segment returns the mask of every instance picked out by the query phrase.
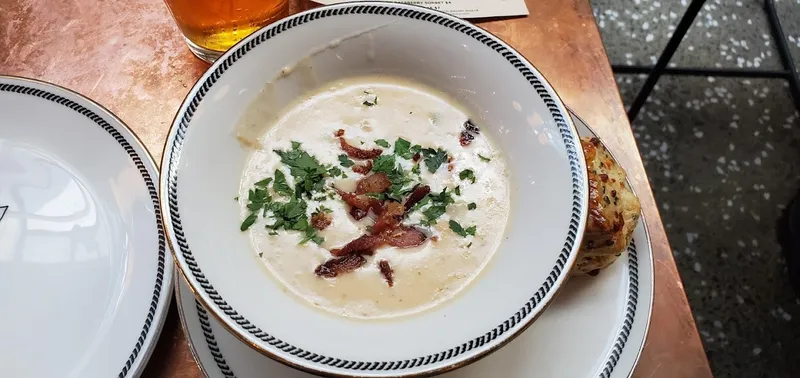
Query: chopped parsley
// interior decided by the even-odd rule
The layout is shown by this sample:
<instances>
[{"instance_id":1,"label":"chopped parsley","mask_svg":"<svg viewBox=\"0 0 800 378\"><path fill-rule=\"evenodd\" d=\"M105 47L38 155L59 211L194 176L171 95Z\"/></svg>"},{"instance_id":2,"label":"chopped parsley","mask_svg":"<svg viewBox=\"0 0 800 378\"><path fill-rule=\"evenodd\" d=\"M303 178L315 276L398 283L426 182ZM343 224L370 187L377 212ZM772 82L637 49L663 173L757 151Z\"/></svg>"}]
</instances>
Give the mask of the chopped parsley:
<instances>
[{"instance_id":1,"label":"chopped parsley","mask_svg":"<svg viewBox=\"0 0 800 378\"><path fill-rule=\"evenodd\" d=\"M449 220L449 225L450 229L457 234L463 237L470 235L474 236L476 233L476 226L471 226L465 229L457 222L453 220Z\"/></svg>"},{"instance_id":2,"label":"chopped parsley","mask_svg":"<svg viewBox=\"0 0 800 378\"><path fill-rule=\"evenodd\" d=\"M362 104L369 107L377 105L378 101L378 99L377 95L365 91L366 96L364 98L364 102L363 100Z\"/></svg>"},{"instance_id":3,"label":"chopped parsley","mask_svg":"<svg viewBox=\"0 0 800 378\"><path fill-rule=\"evenodd\" d=\"M390 145L386 140L382 139L379 139L375 141L376 144L381 147L388 148L390 147Z\"/></svg>"},{"instance_id":4,"label":"chopped parsley","mask_svg":"<svg viewBox=\"0 0 800 378\"><path fill-rule=\"evenodd\" d=\"M391 173L395 166L395 159L394 155L379 155L373 162L373 172L383 172L387 174L387 175Z\"/></svg>"},{"instance_id":5,"label":"chopped parsley","mask_svg":"<svg viewBox=\"0 0 800 378\"><path fill-rule=\"evenodd\" d=\"M464 169L466 170L462 170L459 174L459 178L462 180L469 180L472 182L470 183L475 183L476 179L475 180L474 172L470 169Z\"/></svg>"},{"instance_id":6,"label":"chopped parsley","mask_svg":"<svg viewBox=\"0 0 800 378\"><path fill-rule=\"evenodd\" d=\"M451 194L447 192L447 188L444 188L439 194L431 193L427 196L418 205L422 204L422 202L429 202L432 204L422 212L426 219L422 221L422 224L428 226L436 225L439 217L445 213L448 205L455 203L455 202ZM428 201L424 200L428 198L430 199Z\"/></svg>"},{"instance_id":7,"label":"chopped parsley","mask_svg":"<svg viewBox=\"0 0 800 378\"><path fill-rule=\"evenodd\" d=\"M480 159L481 160L485 162L490 162L491 160L491 158L485 157L483 156L479 153L477 154Z\"/></svg>"},{"instance_id":8,"label":"chopped parsley","mask_svg":"<svg viewBox=\"0 0 800 378\"><path fill-rule=\"evenodd\" d=\"M351 160L349 158L346 154L341 154L337 156L340 163L340 165L346 168L348 168L354 165L355 163Z\"/></svg>"},{"instance_id":9,"label":"chopped parsley","mask_svg":"<svg viewBox=\"0 0 800 378\"><path fill-rule=\"evenodd\" d=\"M325 177L330 174L327 167L323 165L315 158L300 148L300 143L296 142L292 142L292 149L288 151L274 150L274 152L280 156L282 163L290 167L290 172L295 180L295 193L298 197L305 195L309 197L316 191L321 191L324 189ZM276 181L279 180L276 173Z\"/></svg>"},{"instance_id":10,"label":"chopped parsley","mask_svg":"<svg viewBox=\"0 0 800 378\"><path fill-rule=\"evenodd\" d=\"M275 175L275 179L273 185L273 190L278 193L284 196L291 196L294 194L294 190L287 184L286 178L283 172L276 168Z\"/></svg>"},{"instance_id":11,"label":"chopped parsley","mask_svg":"<svg viewBox=\"0 0 800 378\"><path fill-rule=\"evenodd\" d=\"M469 211L470 210L475 210L477 207L476 203L472 202L473 203L469 203L467 207Z\"/></svg>"},{"instance_id":12,"label":"chopped parsley","mask_svg":"<svg viewBox=\"0 0 800 378\"><path fill-rule=\"evenodd\" d=\"M430 173L435 173L438 168L448 160L448 153L440 148L435 150L432 148L425 148L420 150L425 157L424 160L427 168Z\"/></svg>"},{"instance_id":13,"label":"chopped parsley","mask_svg":"<svg viewBox=\"0 0 800 378\"><path fill-rule=\"evenodd\" d=\"M340 168L320 163L317 159L301 149L301 144L293 141L290 150L273 150L280 158L282 163L288 167L295 183L294 188L288 184L286 174L280 169L276 169L273 177L269 177L257 182L249 192L247 209L251 211L239 228L244 231L253 225L257 219L259 211L263 212L264 217L270 217L275 221L265 227L270 230L270 235L277 235L277 230L298 231L304 234L300 244L312 241L319 244L324 241L310 223L307 211L307 204L303 197L312 198L318 201L325 200L331 193L327 192L325 186L325 179L329 177L346 176ZM273 200L268 191L268 188L271 183L274 193L282 197L288 197L288 202ZM316 212L324 211L329 212L327 208L320 206ZM345 160L350 160L344 155Z\"/></svg>"},{"instance_id":14,"label":"chopped parsley","mask_svg":"<svg viewBox=\"0 0 800 378\"><path fill-rule=\"evenodd\" d=\"M420 175L420 166L419 164L415 164L412 168L411 171L413 174Z\"/></svg>"},{"instance_id":15,"label":"chopped parsley","mask_svg":"<svg viewBox=\"0 0 800 378\"><path fill-rule=\"evenodd\" d=\"M409 211L409 213L417 210L423 207L432 201L430 196L425 196L425 197L412 207Z\"/></svg>"},{"instance_id":16,"label":"chopped parsley","mask_svg":"<svg viewBox=\"0 0 800 378\"><path fill-rule=\"evenodd\" d=\"M266 188L272 182L273 178L269 177L254 183L254 186L261 188Z\"/></svg>"},{"instance_id":17,"label":"chopped parsley","mask_svg":"<svg viewBox=\"0 0 800 378\"><path fill-rule=\"evenodd\" d=\"M461 190L460 185L458 186L456 186L454 190L454 194L455 194L459 196L461 195Z\"/></svg>"},{"instance_id":18,"label":"chopped parsley","mask_svg":"<svg viewBox=\"0 0 800 378\"><path fill-rule=\"evenodd\" d=\"M395 142L394 147L394 153L399 156L405 159L412 159L414 154L411 150L411 146L410 142L402 138L398 138Z\"/></svg>"},{"instance_id":19,"label":"chopped parsley","mask_svg":"<svg viewBox=\"0 0 800 378\"><path fill-rule=\"evenodd\" d=\"M254 224L258 217L256 213L250 213L245 219L242 223L239 230L244 231L248 229L248 228Z\"/></svg>"},{"instance_id":20,"label":"chopped parsley","mask_svg":"<svg viewBox=\"0 0 800 378\"><path fill-rule=\"evenodd\" d=\"M273 212L272 217L275 221L274 223L265 227L274 231L281 230L293 230L302 232L304 236L298 244L303 244L310 241L320 244L325 240L317 234L317 230L309 223L307 212L307 204L304 200L292 197L289 202L275 203L272 207Z\"/></svg>"},{"instance_id":21,"label":"chopped parsley","mask_svg":"<svg viewBox=\"0 0 800 378\"><path fill-rule=\"evenodd\" d=\"M327 172L329 176L334 177L342 176L343 177L347 177L342 170L337 167L330 167Z\"/></svg>"},{"instance_id":22,"label":"chopped parsley","mask_svg":"<svg viewBox=\"0 0 800 378\"><path fill-rule=\"evenodd\" d=\"M272 198L269 195L266 189L262 188L256 188L250 190L248 194L248 203L247 208L252 212L257 212L261 209L267 206L272 202Z\"/></svg>"}]
</instances>

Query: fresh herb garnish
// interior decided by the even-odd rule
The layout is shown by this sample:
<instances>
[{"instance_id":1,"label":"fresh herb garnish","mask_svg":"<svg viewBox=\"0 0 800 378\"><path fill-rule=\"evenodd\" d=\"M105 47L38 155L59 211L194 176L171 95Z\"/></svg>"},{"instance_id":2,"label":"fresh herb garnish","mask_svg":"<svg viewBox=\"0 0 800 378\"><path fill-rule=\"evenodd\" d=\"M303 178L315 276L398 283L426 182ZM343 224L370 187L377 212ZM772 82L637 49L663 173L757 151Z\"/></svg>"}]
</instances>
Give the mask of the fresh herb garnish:
<instances>
[{"instance_id":1,"label":"fresh herb garnish","mask_svg":"<svg viewBox=\"0 0 800 378\"><path fill-rule=\"evenodd\" d=\"M295 193L298 197L305 194L310 197L313 192L323 190L326 175L329 175L327 167L319 162L316 158L310 155L305 151L300 148L300 143L292 141L292 149L288 151L274 150L274 152L280 156L282 163L290 167L290 172L295 180ZM278 180L277 174L275 180Z\"/></svg>"},{"instance_id":2,"label":"fresh herb garnish","mask_svg":"<svg viewBox=\"0 0 800 378\"><path fill-rule=\"evenodd\" d=\"M455 203L455 202L451 194L447 192L446 186L440 193L431 193L422 200L418 205L429 202L432 205L423 211L423 215L427 218L422 221L423 225L430 226L436 224L439 217L445 213L448 205Z\"/></svg>"},{"instance_id":3,"label":"fresh herb garnish","mask_svg":"<svg viewBox=\"0 0 800 378\"><path fill-rule=\"evenodd\" d=\"M275 177L273 185L273 190L278 193L284 196L291 196L294 194L294 190L287 184L286 178L283 172L278 169L276 169L275 173Z\"/></svg>"},{"instance_id":4,"label":"fresh herb garnish","mask_svg":"<svg viewBox=\"0 0 800 378\"><path fill-rule=\"evenodd\" d=\"M458 186L456 186L454 190L454 193L459 196L461 195L461 190L460 185Z\"/></svg>"},{"instance_id":5,"label":"fresh herb garnish","mask_svg":"<svg viewBox=\"0 0 800 378\"><path fill-rule=\"evenodd\" d=\"M332 213L333 211L325 206L324 205L320 205L315 211L312 215L316 214L325 213Z\"/></svg>"},{"instance_id":6,"label":"fresh herb garnish","mask_svg":"<svg viewBox=\"0 0 800 378\"><path fill-rule=\"evenodd\" d=\"M349 158L346 154L342 154L337 156L340 163L340 165L346 168L348 168L354 165L355 163L351 160Z\"/></svg>"},{"instance_id":7,"label":"fresh herb garnish","mask_svg":"<svg viewBox=\"0 0 800 378\"><path fill-rule=\"evenodd\" d=\"M378 99L377 95L365 91L366 97L365 95L364 100L362 103L363 105L371 107L372 106L377 105L378 101Z\"/></svg>"},{"instance_id":8,"label":"fresh herb garnish","mask_svg":"<svg viewBox=\"0 0 800 378\"><path fill-rule=\"evenodd\" d=\"M476 203L472 202L473 203L469 203L467 207L469 211L470 210L475 210L477 207Z\"/></svg>"},{"instance_id":9,"label":"fresh herb garnish","mask_svg":"<svg viewBox=\"0 0 800 378\"><path fill-rule=\"evenodd\" d=\"M269 177L254 183L254 186L261 188L267 188L270 183L272 182L273 178Z\"/></svg>"},{"instance_id":10,"label":"fresh herb garnish","mask_svg":"<svg viewBox=\"0 0 800 378\"><path fill-rule=\"evenodd\" d=\"M386 140L382 139L377 139L379 140L375 140L375 142L378 146L386 148L389 148L390 146L390 145Z\"/></svg>"},{"instance_id":11,"label":"fresh herb garnish","mask_svg":"<svg viewBox=\"0 0 800 378\"><path fill-rule=\"evenodd\" d=\"M481 160L485 162L490 162L491 160L491 158L488 158L483 156L479 153L477 154L480 159Z\"/></svg>"},{"instance_id":12,"label":"fresh herb garnish","mask_svg":"<svg viewBox=\"0 0 800 378\"><path fill-rule=\"evenodd\" d=\"M342 176L346 176L342 170L337 167L330 167L327 172L329 176L333 177Z\"/></svg>"},{"instance_id":13,"label":"fresh herb garnish","mask_svg":"<svg viewBox=\"0 0 800 378\"><path fill-rule=\"evenodd\" d=\"M426 218L422 223L427 226L431 226L437 224L438 218L446 212L446 205L432 205L423 211L423 214Z\"/></svg>"},{"instance_id":14,"label":"fresh herb garnish","mask_svg":"<svg viewBox=\"0 0 800 378\"><path fill-rule=\"evenodd\" d=\"M262 208L268 205L272 200L268 193L266 189L262 188L256 188L250 190L248 194L248 203L247 208L252 212L256 212Z\"/></svg>"},{"instance_id":15,"label":"fresh herb garnish","mask_svg":"<svg viewBox=\"0 0 800 378\"><path fill-rule=\"evenodd\" d=\"M431 198L430 196L426 196L416 204L410 209L409 208L409 213L417 210L421 208L431 202Z\"/></svg>"},{"instance_id":16,"label":"fresh herb garnish","mask_svg":"<svg viewBox=\"0 0 800 378\"><path fill-rule=\"evenodd\" d=\"M394 155L390 155L381 155L376 158L373 162L373 166L372 170L375 172L383 172L389 175L395 167L395 159Z\"/></svg>"},{"instance_id":17,"label":"fresh herb garnish","mask_svg":"<svg viewBox=\"0 0 800 378\"><path fill-rule=\"evenodd\" d=\"M425 148L420 150L425 157L424 159L427 168L430 173L435 173L438 168L448 160L448 153L440 148L435 150L431 148Z\"/></svg>"},{"instance_id":18,"label":"fresh herb garnish","mask_svg":"<svg viewBox=\"0 0 800 378\"><path fill-rule=\"evenodd\" d=\"M449 226L452 231L453 231L457 234L463 237L468 237L466 236L470 235L474 236L476 232L476 226L471 226L465 229L457 222L453 220L449 220Z\"/></svg>"},{"instance_id":19,"label":"fresh herb garnish","mask_svg":"<svg viewBox=\"0 0 800 378\"><path fill-rule=\"evenodd\" d=\"M310 224L306 213L307 209L307 203L301 199L292 197L289 202L281 203L274 203L272 208L273 212L272 217L276 220L273 224L265 226L273 231L282 230L293 230L303 232L304 236L298 244L303 244L310 240L320 245L325 239L317 235L317 230Z\"/></svg>"},{"instance_id":20,"label":"fresh herb garnish","mask_svg":"<svg viewBox=\"0 0 800 378\"><path fill-rule=\"evenodd\" d=\"M462 170L459 174L459 178L462 180L469 180L472 182L470 183L475 183L476 179L475 180L474 172L470 169L464 169L466 170Z\"/></svg>"},{"instance_id":21,"label":"fresh herb garnish","mask_svg":"<svg viewBox=\"0 0 800 378\"><path fill-rule=\"evenodd\" d=\"M420 175L420 166L419 164L415 164L412 168L411 171L413 174Z\"/></svg>"},{"instance_id":22,"label":"fresh herb garnish","mask_svg":"<svg viewBox=\"0 0 800 378\"><path fill-rule=\"evenodd\" d=\"M410 159L413 157L414 153L411 152L411 146L410 142L402 138L398 138L395 142L394 147L394 153L399 156L405 159Z\"/></svg>"},{"instance_id":23,"label":"fresh herb garnish","mask_svg":"<svg viewBox=\"0 0 800 378\"><path fill-rule=\"evenodd\" d=\"M251 213L245 218L240 227L241 232L242 231L246 231L249 227L253 225L257 219L257 214L255 213Z\"/></svg>"}]
</instances>

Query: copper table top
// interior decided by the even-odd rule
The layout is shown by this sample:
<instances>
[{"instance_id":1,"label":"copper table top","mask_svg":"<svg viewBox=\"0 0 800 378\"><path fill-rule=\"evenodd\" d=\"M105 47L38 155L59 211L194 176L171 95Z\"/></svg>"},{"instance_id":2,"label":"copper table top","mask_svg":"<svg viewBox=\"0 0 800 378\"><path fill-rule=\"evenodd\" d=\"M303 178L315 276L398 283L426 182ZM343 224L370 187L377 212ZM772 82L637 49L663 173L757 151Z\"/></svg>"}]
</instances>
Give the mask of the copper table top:
<instances>
[{"instance_id":1,"label":"copper table top","mask_svg":"<svg viewBox=\"0 0 800 378\"><path fill-rule=\"evenodd\" d=\"M156 160L160 160L164 141L174 115L187 92L208 66L190 53L161 0L1 0L0 6L0 74L23 76L48 81L74 90L95 100L115 113L139 135ZM643 212L652 238L655 270L655 297L649 335L634 377L711 377L710 370L633 135L588 1L584 0L527 0L531 16L511 19L479 21L480 25L504 40L523 54L545 75L566 103L595 130L621 162L642 202ZM201 373L192 357L173 303L158 345L143 377L202 377ZM291 0L293 13L314 6L306 0Z\"/></svg>"}]
</instances>

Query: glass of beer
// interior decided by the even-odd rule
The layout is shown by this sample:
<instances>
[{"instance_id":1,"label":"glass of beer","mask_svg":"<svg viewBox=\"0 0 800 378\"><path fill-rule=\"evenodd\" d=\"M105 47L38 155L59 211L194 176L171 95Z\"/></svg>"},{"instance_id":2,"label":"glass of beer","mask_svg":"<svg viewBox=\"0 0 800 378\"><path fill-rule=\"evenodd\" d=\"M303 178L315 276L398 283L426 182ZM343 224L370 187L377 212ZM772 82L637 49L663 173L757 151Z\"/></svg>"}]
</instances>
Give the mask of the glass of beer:
<instances>
[{"instance_id":1,"label":"glass of beer","mask_svg":"<svg viewBox=\"0 0 800 378\"><path fill-rule=\"evenodd\" d=\"M211 63L217 59L226 50L247 36L261 27L288 15L289 7L289 0L164 0L184 37L190 49L196 56L205 61Z\"/></svg>"}]
</instances>

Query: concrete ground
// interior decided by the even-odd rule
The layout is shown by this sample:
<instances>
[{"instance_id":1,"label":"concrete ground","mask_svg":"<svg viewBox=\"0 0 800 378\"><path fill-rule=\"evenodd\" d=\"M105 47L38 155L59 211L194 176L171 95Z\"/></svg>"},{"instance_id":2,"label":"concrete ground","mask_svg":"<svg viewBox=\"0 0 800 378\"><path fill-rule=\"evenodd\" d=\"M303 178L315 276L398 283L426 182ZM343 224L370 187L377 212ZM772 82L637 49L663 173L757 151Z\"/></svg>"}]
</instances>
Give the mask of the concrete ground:
<instances>
[{"instance_id":1,"label":"concrete ground","mask_svg":"<svg viewBox=\"0 0 800 378\"><path fill-rule=\"evenodd\" d=\"M782 80L663 76L633 127L687 293L715 377L800 377L800 300L789 284L784 260L776 240L775 224L783 209L800 187L800 117L792 102L787 83ZM672 61L672 66L735 67L777 69L781 66L760 0L708 0ZM653 64L686 9L689 0L590 0L612 64ZM800 69L800 0L776 0L779 14L797 64ZM617 81L625 103L630 105L644 79L636 75L617 75Z\"/></svg>"}]
</instances>

